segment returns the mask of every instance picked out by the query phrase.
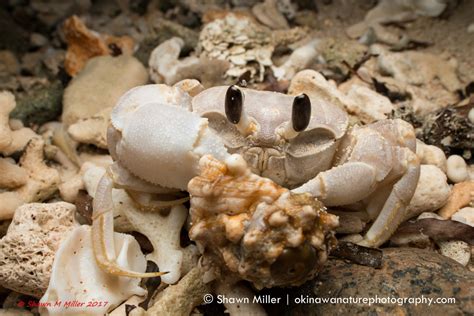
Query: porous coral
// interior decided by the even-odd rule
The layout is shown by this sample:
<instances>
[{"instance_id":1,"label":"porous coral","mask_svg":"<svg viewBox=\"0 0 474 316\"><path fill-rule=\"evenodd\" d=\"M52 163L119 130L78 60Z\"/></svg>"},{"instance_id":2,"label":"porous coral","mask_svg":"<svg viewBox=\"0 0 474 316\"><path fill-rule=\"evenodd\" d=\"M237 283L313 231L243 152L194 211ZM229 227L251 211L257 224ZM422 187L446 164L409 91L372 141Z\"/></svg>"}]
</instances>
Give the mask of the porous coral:
<instances>
[{"instance_id":1,"label":"porous coral","mask_svg":"<svg viewBox=\"0 0 474 316\"><path fill-rule=\"evenodd\" d=\"M71 204L63 202L47 204L36 203L23 205L17 210L8 230L7 235L0 240L0 281L2 285L15 291L37 297L41 297L48 287L54 256L61 242L75 226L74 215L75 207Z\"/></svg>"}]
</instances>

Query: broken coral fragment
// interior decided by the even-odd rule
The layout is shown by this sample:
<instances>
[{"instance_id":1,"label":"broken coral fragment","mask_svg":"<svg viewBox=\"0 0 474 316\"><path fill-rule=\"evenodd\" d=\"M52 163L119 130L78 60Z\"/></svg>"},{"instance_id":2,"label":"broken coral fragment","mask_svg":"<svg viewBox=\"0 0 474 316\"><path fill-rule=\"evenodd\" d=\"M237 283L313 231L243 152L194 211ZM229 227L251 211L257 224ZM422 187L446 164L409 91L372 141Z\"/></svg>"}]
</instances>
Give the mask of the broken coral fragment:
<instances>
[{"instance_id":1,"label":"broken coral fragment","mask_svg":"<svg viewBox=\"0 0 474 316\"><path fill-rule=\"evenodd\" d=\"M72 125L68 128L68 132L72 139L78 142L87 144L91 144L101 148L107 149L107 130L110 120L110 114L113 108L109 107L111 108L106 108L91 116L91 117L82 119Z\"/></svg>"},{"instance_id":2,"label":"broken coral fragment","mask_svg":"<svg viewBox=\"0 0 474 316\"><path fill-rule=\"evenodd\" d=\"M134 40L128 36L117 37L97 33L88 29L82 20L74 15L64 21L63 30L68 46L65 61L65 69L69 75L74 76L83 69L86 63L90 58L103 55L114 55L121 54L132 55L134 50Z\"/></svg>"},{"instance_id":3,"label":"broken coral fragment","mask_svg":"<svg viewBox=\"0 0 474 316\"><path fill-rule=\"evenodd\" d=\"M130 198L124 190L113 190L114 211L121 213L131 224L134 231L138 231L147 237L153 246L153 252L147 255L147 259L156 263L160 270L170 272L160 277L163 283L174 284L181 278L184 250L180 245L180 234L188 214L187 209L182 205L173 206L167 216L161 215L158 211L153 212L139 209L138 205Z\"/></svg>"},{"instance_id":4,"label":"broken coral fragment","mask_svg":"<svg viewBox=\"0 0 474 316\"><path fill-rule=\"evenodd\" d=\"M27 182L28 176L26 171L22 168L15 164L13 159L4 158L0 158L0 174L2 175L0 178L0 189L13 189L19 187L23 185Z\"/></svg>"},{"instance_id":5,"label":"broken coral fragment","mask_svg":"<svg viewBox=\"0 0 474 316\"><path fill-rule=\"evenodd\" d=\"M315 39L308 43L294 50L285 62L281 66L277 67L272 67L275 77L280 80L282 79L291 80L296 73L308 67L311 63L315 61L319 54L318 50L317 50L321 40Z\"/></svg>"},{"instance_id":6,"label":"broken coral fragment","mask_svg":"<svg viewBox=\"0 0 474 316\"><path fill-rule=\"evenodd\" d=\"M16 107L15 97L11 92L5 91L1 91L0 94L0 153L7 156L19 151L23 150L27 143L34 137L39 137L34 131L29 128L25 128L21 125L16 127L9 124L14 122L9 119L10 114Z\"/></svg>"},{"instance_id":7,"label":"broken coral fragment","mask_svg":"<svg viewBox=\"0 0 474 316\"><path fill-rule=\"evenodd\" d=\"M225 73L229 67L229 62L223 60L211 59L204 57L199 58L195 56L189 56L179 60L180 53L184 45L184 41L180 38L174 37L157 46L152 52L148 61L150 76L155 83L164 83L171 85L185 79L198 79L203 85L208 87L221 84Z\"/></svg>"},{"instance_id":8,"label":"broken coral fragment","mask_svg":"<svg viewBox=\"0 0 474 316\"><path fill-rule=\"evenodd\" d=\"M20 160L19 166L28 173L28 178L25 184L15 189L14 191L0 192L0 220L12 218L16 208L23 204L28 203L42 201L48 199L57 191L60 180L58 171L50 167L45 163L43 150L44 148L44 141L39 138L33 138L28 144Z\"/></svg>"},{"instance_id":9,"label":"broken coral fragment","mask_svg":"<svg viewBox=\"0 0 474 316\"><path fill-rule=\"evenodd\" d=\"M77 227L62 243L54 259L50 282L47 291L41 299L41 303L51 302L51 306L45 306L40 309L42 315L103 315L112 310L124 301L134 295L142 296L146 295L146 290L140 287L140 279L114 276L105 272L98 266L93 252L91 227L85 225ZM118 233L114 233L114 239L118 265L124 268L144 272L146 268L146 261L137 242L132 236ZM73 301L84 302L96 301L100 303L93 307L85 305L68 307L63 304L55 306L54 302L59 300L63 302Z\"/></svg>"},{"instance_id":10,"label":"broken coral fragment","mask_svg":"<svg viewBox=\"0 0 474 316\"><path fill-rule=\"evenodd\" d=\"M24 205L18 208L8 229L7 235L0 240L0 281L3 286L21 293L40 298L47 289L55 254L61 242L76 225L74 218L75 207L71 204L62 202L47 204L34 203Z\"/></svg>"},{"instance_id":11,"label":"broken coral fragment","mask_svg":"<svg viewBox=\"0 0 474 316\"><path fill-rule=\"evenodd\" d=\"M160 277L163 283L170 284L174 284L180 279L184 264L190 261L184 259L187 247L183 249L180 245L180 234L188 213L186 208L182 205L174 206L166 216L157 211L144 210L140 209L140 204L133 200L125 190L121 189L112 189L112 195L114 218L114 224L115 230L126 232L136 231L141 233L147 237L155 250L146 256L148 260L155 262L161 271L166 271L170 272ZM95 197L97 186L100 180L107 170L97 166L91 166L84 173L83 177L86 188L90 196Z\"/></svg>"},{"instance_id":12,"label":"broken coral fragment","mask_svg":"<svg viewBox=\"0 0 474 316\"><path fill-rule=\"evenodd\" d=\"M148 310L147 315L190 315L194 308L201 303L206 294L212 293L210 284L206 284L203 279L205 271L206 270L200 267L195 267L189 272L175 285L168 286L168 287L158 294L158 296L154 304Z\"/></svg>"},{"instance_id":13,"label":"broken coral fragment","mask_svg":"<svg viewBox=\"0 0 474 316\"><path fill-rule=\"evenodd\" d=\"M272 65L271 59L274 49L274 45L272 42L270 30L263 26L255 22L251 18L241 15L227 14L224 18L215 20L205 25L200 33L198 50L199 56L211 59L227 60L231 63L231 67L226 71L226 76L233 77L239 77L249 70L251 78L256 77L258 81L262 81L265 68Z\"/></svg>"},{"instance_id":14,"label":"broken coral fragment","mask_svg":"<svg viewBox=\"0 0 474 316\"><path fill-rule=\"evenodd\" d=\"M207 155L200 159L200 175L192 179L188 186L191 197L191 221L190 238L195 241L205 257L223 273L233 275L240 279L250 280L257 288L277 286L299 285L314 276L321 266L326 261L328 252L335 242L333 231L338 224L337 216L326 213L323 204L308 194L295 194L267 179L252 173L241 156L232 154L225 164Z\"/></svg>"}]
</instances>

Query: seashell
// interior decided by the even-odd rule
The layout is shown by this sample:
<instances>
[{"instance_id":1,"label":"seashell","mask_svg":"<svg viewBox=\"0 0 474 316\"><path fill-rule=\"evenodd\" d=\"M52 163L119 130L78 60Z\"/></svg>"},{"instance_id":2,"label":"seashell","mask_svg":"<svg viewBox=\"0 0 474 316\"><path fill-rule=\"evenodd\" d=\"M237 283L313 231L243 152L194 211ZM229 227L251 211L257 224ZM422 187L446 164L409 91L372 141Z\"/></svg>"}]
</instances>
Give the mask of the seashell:
<instances>
[{"instance_id":1,"label":"seashell","mask_svg":"<svg viewBox=\"0 0 474 316\"><path fill-rule=\"evenodd\" d=\"M41 300L42 306L40 311L42 315L103 315L134 295L142 296L146 295L146 290L140 287L140 279L114 276L103 271L97 264L92 247L92 236L90 226L83 225L76 228L61 244L55 256L49 286ZM117 256L117 264L122 267L144 272L146 268L146 261L136 240L129 235L114 233ZM93 308L86 306L89 301L99 302ZM54 304L60 300L60 304Z\"/></svg>"},{"instance_id":2,"label":"seashell","mask_svg":"<svg viewBox=\"0 0 474 316\"><path fill-rule=\"evenodd\" d=\"M233 274L238 278L250 281L258 288L277 286L288 286L299 285L312 278L326 260L329 251L336 241L333 232L338 223L337 216L326 213L324 205L309 194L296 194L266 178L261 177L252 173L240 155L233 155L223 163L210 156L203 156L200 161L200 175L191 180L188 187L191 197L191 207L190 211L191 221L190 238L197 243L205 258L223 272Z\"/></svg>"}]
</instances>

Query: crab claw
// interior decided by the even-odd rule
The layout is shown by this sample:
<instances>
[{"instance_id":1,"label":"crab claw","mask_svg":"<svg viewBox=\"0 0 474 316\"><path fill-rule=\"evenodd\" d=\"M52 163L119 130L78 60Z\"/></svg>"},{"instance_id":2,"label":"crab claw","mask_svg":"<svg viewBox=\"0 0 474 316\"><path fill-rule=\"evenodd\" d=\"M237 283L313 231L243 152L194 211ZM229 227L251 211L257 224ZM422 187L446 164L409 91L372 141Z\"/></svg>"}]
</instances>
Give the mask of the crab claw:
<instances>
[{"instance_id":1,"label":"crab claw","mask_svg":"<svg viewBox=\"0 0 474 316\"><path fill-rule=\"evenodd\" d=\"M112 194L113 182L107 172L101 179L97 187L96 195L94 201L93 206L92 240L94 254L99 267L111 275L139 278L145 278L161 276L169 272L141 273L124 269L117 264L115 251L113 221L113 207Z\"/></svg>"}]
</instances>

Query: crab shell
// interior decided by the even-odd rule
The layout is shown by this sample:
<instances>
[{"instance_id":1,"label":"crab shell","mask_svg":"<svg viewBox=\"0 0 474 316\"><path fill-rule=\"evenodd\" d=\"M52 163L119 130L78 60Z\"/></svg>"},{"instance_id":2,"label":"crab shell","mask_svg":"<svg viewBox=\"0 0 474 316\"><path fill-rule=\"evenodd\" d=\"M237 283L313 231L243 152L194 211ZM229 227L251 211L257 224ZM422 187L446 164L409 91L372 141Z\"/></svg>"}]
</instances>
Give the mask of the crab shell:
<instances>
[{"instance_id":1,"label":"crab shell","mask_svg":"<svg viewBox=\"0 0 474 316\"><path fill-rule=\"evenodd\" d=\"M188 181L198 174L197 166L200 157L207 153L223 161L229 154L238 153L242 155L254 173L267 177L280 184L290 188L301 184L315 177L318 173L331 168L331 164L339 141L347 130L348 118L344 110L325 101L311 98L311 119L307 128L292 139L285 139L280 132L291 120L292 104L295 97L275 92L262 91L240 88L244 96L244 110L254 127L246 134L239 131L237 126L227 121L224 105L227 86L214 87L203 91L193 98L179 88L162 85L147 85L137 87L127 92L113 109L111 116L112 127L108 134L109 149L113 158L134 175L147 182L165 187L186 190Z\"/></svg>"},{"instance_id":2,"label":"crab shell","mask_svg":"<svg viewBox=\"0 0 474 316\"><path fill-rule=\"evenodd\" d=\"M227 120L225 113L225 97L228 86L221 86L206 89L192 99L192 111L208 119L210 128L221 137L229 152L242 154L254 173L267 177L280 184L290 188L303 183L315 177L318 173L331 168L331 164L339 141L346 132L348 125L348 116L344 110L321 99L310 98L311 104L311 117L308 127L294 138L286 139L281 134L281 130L291 123L292 107L294 96L268 91L262 91L240 88L244 96L243 107L243 113L255 126L246 135L239 131L238 127Z\"/></svg>"},{"instance_id":3,"label":"crab shell","mask_svg":"<svg viewBox=\"0 0 474 316\"><path fill-rule=\"evenodd\" d=\"M208 126L207 119L189 111L191 106L191 99L189 95L178 88L156 84L136 87L128 91L119 101L111 113L111 126L108 132L109 149L113 159L138 178L152 184L164 187L186 190L188 182L198 173L198 161L203 154L210 154L223 161L229 155L222 141Z\"/></svg>"}]
</instances>

